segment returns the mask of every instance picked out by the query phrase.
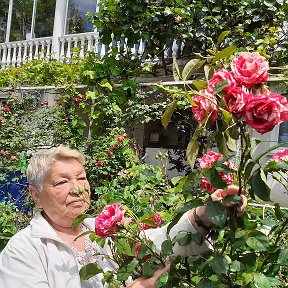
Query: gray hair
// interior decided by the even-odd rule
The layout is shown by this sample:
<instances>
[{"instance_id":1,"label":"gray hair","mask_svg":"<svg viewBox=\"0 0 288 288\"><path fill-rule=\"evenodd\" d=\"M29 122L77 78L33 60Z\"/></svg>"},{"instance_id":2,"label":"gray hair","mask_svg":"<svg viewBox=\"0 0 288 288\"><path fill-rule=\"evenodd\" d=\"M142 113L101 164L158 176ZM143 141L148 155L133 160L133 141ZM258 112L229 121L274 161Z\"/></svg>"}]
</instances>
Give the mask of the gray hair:
<instances>
[{"instance_id":1,"label":"gray hair","mask_svg":"<svg viewBox=\"0 0 288 288\"><path fill-rule=\"evenodd\" d=\"M61 145L60 146L51 148L49 149L40 151L33 156L30 160L27 170L27 179L29 184L35 187L40 191L42 191L42 186L44 178L51 168L57 161L65 159L74 159L78 161L82 165L84 165L85 161L84 155L80 151L72 149L67 146Z\"/></svg>"}]
</instances>

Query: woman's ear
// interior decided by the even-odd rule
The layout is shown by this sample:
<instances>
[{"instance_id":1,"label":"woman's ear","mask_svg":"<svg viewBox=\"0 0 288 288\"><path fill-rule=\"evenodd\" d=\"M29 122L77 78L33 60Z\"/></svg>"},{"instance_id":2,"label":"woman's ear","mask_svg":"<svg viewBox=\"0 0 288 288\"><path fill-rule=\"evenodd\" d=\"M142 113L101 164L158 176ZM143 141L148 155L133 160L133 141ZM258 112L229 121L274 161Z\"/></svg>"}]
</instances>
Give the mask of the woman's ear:
<instances>
[{"instance_id":1,"label":"woman's ear","mask_svg":"<svg viewBox=\"0 0 288 288\"><path fill-rule=\"evenodd\" d=\"M29 185L29 191L31 195L31 196L36 204L38 208L42 208L41 201L39 195L39 191L35 186Z\"/></svg>"}]
</instances>

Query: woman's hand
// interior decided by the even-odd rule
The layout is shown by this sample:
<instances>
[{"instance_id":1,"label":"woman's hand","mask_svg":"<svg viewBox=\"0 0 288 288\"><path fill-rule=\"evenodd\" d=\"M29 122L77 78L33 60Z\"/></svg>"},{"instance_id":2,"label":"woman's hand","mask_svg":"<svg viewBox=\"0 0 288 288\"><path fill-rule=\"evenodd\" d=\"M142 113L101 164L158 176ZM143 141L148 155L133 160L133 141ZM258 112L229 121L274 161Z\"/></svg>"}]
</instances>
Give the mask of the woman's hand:
<instances>
[{"instance_id":1,"label":"woman's hand","mask_svg":"<svg viewBox=\"0 0 288 288\"><path fill-rule=\"evenodd\" d=\"M159 269L155 271L152 277L148 278L141 277L132 282L127 288L155 288L156 286L156 282L159 276L166 272L169 272L170 268L170 265L168 265L163 268Z\"/></svg>"},{"instance_id":2,"label":"woman's hand","mask_svg":"<svg viewBox=\"0 0 288 288\"><path fill-rule=\"evenodd\" d=\"M227 195L238 195L239 189L239 187L234 185L230 185L225 189L218 189L213 193L211 195L212 200L215 201L220 201L224 199ZM247 199L244 194L245 192L246 191L242 190L240 195L242 202L242 203L237 205L236 207L238 212L240 213L244 211L247 206ZM233 204L227 204L226 207L229 207L234 206Z\"/></svg>"}]
</instances>

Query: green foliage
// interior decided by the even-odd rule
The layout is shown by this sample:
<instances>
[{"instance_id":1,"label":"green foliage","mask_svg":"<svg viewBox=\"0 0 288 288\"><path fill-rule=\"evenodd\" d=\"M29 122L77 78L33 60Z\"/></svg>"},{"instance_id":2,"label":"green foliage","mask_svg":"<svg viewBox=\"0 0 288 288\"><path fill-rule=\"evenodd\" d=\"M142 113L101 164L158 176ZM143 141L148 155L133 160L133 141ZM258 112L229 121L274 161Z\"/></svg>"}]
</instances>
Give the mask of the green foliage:
<instances>
[{"instance_id":1,"label":"green foliage","mask_svg":"<svg viewBox=\"0 0 288 288\"><path fill-rule=\"evenodd\" d=\"M17 232L21 229L28 225L30 216L29 216L24 213L19 211L13 203L8 201L6 202L2 201L4 202L0 202L0 251L4 248L9 239Z\"/></svg>"},{"instance_id":2,"label":"green foliage","mask_svg":"<svg viewBox=\"0 0 288 288\"><path fill-rule=\"evenodd\" d=\"M232 43L239 47L245 47L253 50L258 49L264 53L272 54L275 60L284 63L287 56L287 34L283 33L283 24L287 16L287 2L274 0L268 1L253 0L243 1L237 5L229 0L219 2L214 0L204 1L189 0L181 1L172 1L168 0L158 1L133 1L110 0L101 2L102 8L96 15L90 14L90 18L102 37L102 42L109 45L112 41L111 36L112 32L116 41L120 40L124 34L127 41L127 46L130 47L142 39L146 44L144 53L140 56L144 59L157 57L163 61L164 50L172 46L174 39L183 45L182 56L192 55L199 52L203 54L211 45L219 46L223 40L225 45ZM279 52L274 52L277 46ZM211 53L215 55L214 49Z\"/></svg>"}]
</instances>

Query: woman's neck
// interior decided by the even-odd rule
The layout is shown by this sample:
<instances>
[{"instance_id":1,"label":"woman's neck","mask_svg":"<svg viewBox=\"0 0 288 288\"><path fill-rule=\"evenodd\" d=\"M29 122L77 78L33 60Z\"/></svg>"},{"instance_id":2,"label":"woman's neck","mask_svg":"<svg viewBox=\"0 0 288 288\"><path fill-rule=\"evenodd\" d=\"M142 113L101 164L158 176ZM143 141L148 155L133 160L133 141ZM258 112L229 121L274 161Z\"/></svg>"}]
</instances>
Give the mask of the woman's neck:
<instances>
[{"instance_id":1,"label":"woman's neck","mask_svg":"<svg viewBox=\"0 0 288 288\"><path fill-rule=\"evenodd\" d=\"M43 216L53 229L57 232L63 233L69 235L75 235L77 236L82 233L82 231L81 224L74 228L70 227L72 226L72 223L66 224L64 223L58 224L51 220L47 214L43 211L42 214Z\"/></svg>"}]
</instances>

